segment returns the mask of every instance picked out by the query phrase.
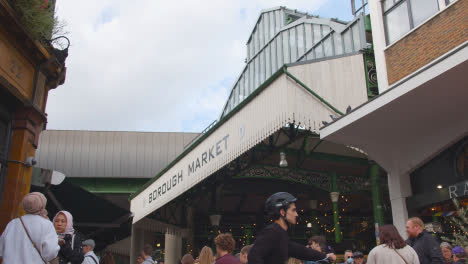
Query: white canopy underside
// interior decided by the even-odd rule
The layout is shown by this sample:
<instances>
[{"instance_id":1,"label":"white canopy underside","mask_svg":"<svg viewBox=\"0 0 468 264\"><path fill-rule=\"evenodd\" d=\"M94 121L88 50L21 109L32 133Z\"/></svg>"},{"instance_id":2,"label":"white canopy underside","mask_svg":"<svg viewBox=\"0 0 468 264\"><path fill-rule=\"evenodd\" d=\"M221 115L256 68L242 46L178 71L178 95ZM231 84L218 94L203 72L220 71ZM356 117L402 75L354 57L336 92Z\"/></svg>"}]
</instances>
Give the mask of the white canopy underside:
<instances>
[{"instance_id":1,"label":"white canopy underside","mask_svg":"<svg viewBox=\"0 0 468 264\"><path fill-rule=\"evenodd\" d=\"M463 137L468 133L467 103L468 93L468 83L467 79L468 67L468 42L465 43L411 75L397 83L383 94L321 130L321 138L332 142L354 146L367 152L369 156L390 173L401 174L411 172Z\"/></svg>"}]
</instances>

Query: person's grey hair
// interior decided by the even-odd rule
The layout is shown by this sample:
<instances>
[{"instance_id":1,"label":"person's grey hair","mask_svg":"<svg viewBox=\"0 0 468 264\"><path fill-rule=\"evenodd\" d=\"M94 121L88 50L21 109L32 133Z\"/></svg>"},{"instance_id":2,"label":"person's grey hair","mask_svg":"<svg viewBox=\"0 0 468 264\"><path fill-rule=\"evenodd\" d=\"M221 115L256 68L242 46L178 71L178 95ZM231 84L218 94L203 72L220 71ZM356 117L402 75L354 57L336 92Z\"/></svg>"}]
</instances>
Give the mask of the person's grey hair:
<instances>
[{"instance_id":1,"label":"person's grey hair","mask_svg":"<svg viewBox=\"0 0 468 264\"><path fill-rule=\"evenodd\" d=\"M344 254L345 252L345 254L348 253L353 253L352 250L345 250Z\"/></svg>"},{"instance_id":2,"label":"person's grey hair","mask_svg":"<svg viewBox=\"0 0 468 264\"><path fill-rule=\"evenodd\" d=\"M96 245L94 240L92 239L88 239L82 242L83 247L84 246L88 246L92 249L90 250L94 250L94 249Z\"/></svg>"},{"instance_id":3,"label":"person's grey hair","mask_svg":"<svg viewBox=\"0 0 468 264\"><path fill-rule=\"evenodd\" d=\"M447 248L451 250L454 248L447 242L443 242L440 244L440 248Z\"/></svg>"}]
</instances>

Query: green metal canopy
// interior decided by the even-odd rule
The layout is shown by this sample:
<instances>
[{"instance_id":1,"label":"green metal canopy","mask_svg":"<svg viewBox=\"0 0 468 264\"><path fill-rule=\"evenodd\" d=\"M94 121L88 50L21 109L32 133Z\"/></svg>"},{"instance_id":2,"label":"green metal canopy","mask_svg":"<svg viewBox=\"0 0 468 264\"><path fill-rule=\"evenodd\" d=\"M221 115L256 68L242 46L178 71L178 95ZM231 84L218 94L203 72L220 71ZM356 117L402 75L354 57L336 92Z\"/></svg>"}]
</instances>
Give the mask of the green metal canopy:
<instances>
[{"instance_id":1,"label":"green metal canopy","mask_svg":"<svg viewBox=\"0 0 468 264\"><path fill-rule=\"evenodd\" d=\"M70 182L67 179L59 185L47 185L43 187L32 185L30 191L38 191L44 193L48 199L47 208L51 220L58 211L63 210L69 211L72 215L75 229L84 239L93 238L96 242L96 251L98 251L106 246L124 238L130 235L131 227L131 213L127 210L115 205L107 200L99 197L89 192Z\"/></svg>"}]
</instances>

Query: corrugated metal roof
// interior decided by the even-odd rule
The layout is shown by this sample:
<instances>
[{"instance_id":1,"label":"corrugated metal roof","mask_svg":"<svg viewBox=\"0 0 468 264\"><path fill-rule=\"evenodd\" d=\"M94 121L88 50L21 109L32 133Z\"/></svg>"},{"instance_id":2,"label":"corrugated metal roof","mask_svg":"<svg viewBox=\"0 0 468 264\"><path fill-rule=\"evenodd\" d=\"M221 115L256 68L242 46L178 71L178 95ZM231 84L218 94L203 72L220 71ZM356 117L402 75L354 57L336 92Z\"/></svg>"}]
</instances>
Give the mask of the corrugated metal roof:
<instances>
[{"instance_id":1,"label":"corrugated metal roof","mask_svg":"<svg viewBox=\"0 0 468 264\"><path fill-rule=\"evenodd\" d=\"M183 151L185 145L189 143L199 133L155 132L123 132L101 131L74 131L46 130L41 133L38 148L36 152L37 166L62 172L68 177L118 178L152 178L163 169Z\"/></svg>"}]
</instances>

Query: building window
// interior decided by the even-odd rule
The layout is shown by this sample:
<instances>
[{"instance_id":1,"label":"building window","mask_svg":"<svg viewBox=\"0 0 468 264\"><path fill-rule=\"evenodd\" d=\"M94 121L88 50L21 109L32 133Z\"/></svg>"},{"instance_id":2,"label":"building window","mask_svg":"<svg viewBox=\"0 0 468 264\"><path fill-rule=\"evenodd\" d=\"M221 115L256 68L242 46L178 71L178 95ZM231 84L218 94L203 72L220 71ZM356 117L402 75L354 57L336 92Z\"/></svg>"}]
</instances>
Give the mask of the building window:
<instances>
[{"instance_id":1,"label":"building window","mask_svg":"<svg viewBox=\"0 0 468 264\"><path fill-rule=\"evenodd\" d=\"M417 26L423 22L428 18L439 11L438 1L435 1L431 0L432 1L425 0L410 0L412 13L413 21L414 26Z\"/></svg>"},{"instance_id":2,"label":"building window","mask_svg":"<svg viewBox=\"0 0 468 264\"><path fill-rule=\"evenodd\" d=\"M408 9L406 3L403 3L391 9L390 12L386 13L384 16L386 27L386 32L388 44L392 43L403 35L410 30L410 26L408 14Z\"/></svg>"},{"instance_id":3,"label":"building window","mask_svg":"<svg viewBox=\"0 0 468 264\"><path fill-rule=\"evenodd\" d=\"M384 17L386 28L387 44L391 44L413 28L419 25L432 15L438 12L439 8L437 0L383 0L382 5L384 12Z\"/></svg>"}]
</instances>

